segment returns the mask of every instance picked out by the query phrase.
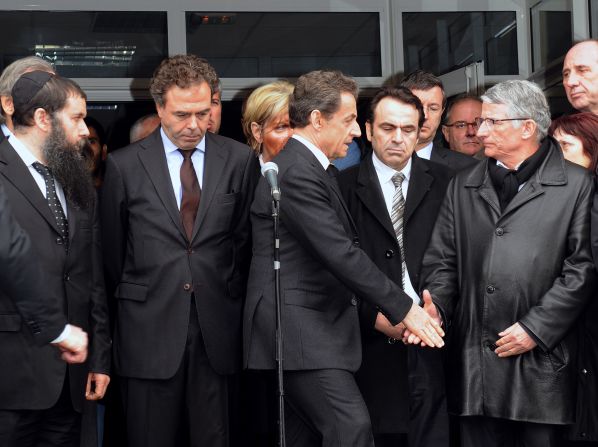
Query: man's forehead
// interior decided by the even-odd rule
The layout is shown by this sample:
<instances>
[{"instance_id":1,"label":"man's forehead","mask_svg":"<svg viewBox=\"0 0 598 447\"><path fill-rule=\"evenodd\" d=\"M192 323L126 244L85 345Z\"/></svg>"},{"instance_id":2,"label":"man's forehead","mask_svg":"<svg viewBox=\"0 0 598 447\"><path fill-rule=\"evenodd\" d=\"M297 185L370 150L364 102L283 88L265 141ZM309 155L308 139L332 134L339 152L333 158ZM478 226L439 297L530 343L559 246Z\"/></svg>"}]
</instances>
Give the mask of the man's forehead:
<instances>
[{"instance_id":1,"label":"man's forehead","mask_svg":"<svg viewBox=\"0 0 598 447\"><path fill-rule=\"evenodd\" d=\"M405 117L413 118L417 125L418 117L418 112L415 106L410 104L407 104L397 99L390 97L384 97L377 105L374 111L374 119L381 122L386 121L390 122L398 120L399 115L404 122Z\"/></svg>"},{"instance_id":2,"label":"man's forehead","mask_svg":"<svg viewBox=\"0 0 598 447\"><path fill-rule=\"evenodd\" d=\"M582 42L572 47L568 52L565 58L565 65L568 65L568 63L572 63L576 65L585 65L598 62L598 42L592 41L588 41L586 42Z\"/></svg>"}]
</instances>

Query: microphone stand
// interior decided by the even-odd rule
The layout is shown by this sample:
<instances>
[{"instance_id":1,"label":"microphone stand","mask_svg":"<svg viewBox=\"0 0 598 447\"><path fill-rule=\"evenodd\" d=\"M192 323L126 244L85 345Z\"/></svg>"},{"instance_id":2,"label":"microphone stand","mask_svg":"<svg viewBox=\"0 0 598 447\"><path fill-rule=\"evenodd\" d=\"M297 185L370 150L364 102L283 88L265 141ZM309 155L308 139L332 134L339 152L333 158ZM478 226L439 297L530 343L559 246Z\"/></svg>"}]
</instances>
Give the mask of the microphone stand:
<instances>
[{"instance_id":1,"label":"microphone stand","mask_svg":"<svg viewBox=\"0 0 598 447\"><path fill-rule=\"evenodd\" d=\"M283 366L283 348L282 311L280 281L280 255L279 222L280 198L273 195L272 204L273 230L274 249L273 252L273 262L275 285L276 319L276 352L277 372L279 423L279 447L286 447L284 404L284 389Z\"/></svg>"}]
</instances>

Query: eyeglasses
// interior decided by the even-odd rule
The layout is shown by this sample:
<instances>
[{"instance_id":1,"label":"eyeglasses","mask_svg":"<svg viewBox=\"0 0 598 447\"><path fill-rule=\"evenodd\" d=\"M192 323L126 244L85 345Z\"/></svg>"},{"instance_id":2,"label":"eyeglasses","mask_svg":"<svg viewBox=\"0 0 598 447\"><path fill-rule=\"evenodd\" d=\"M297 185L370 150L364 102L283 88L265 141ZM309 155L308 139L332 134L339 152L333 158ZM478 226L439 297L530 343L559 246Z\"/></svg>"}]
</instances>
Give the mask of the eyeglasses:
<instances>
[{"instance_id":1,"label":"eyeglasses","mask_svg":"<svg viewBox=\"0 0 598 447\"><path fill-rule=\"evenodd\" d=\"M470 126L477 130L478 126L477 122L455 121L457 122L455 122L451 124L445 124L446 127L454 127L459 130L463 130L469 127Z\"/></svg>"},{"instance_id":2,"label":"eyeglasses","mask_svg":"<svg viewBox=\"0 0 598 447\"><path fill-rule=\"evenodd\" d=\"M510 121L525 120L532 119L530 118L512 118L500 119L486 118L478 117L474 119L476 123L478 128L482 126L484 122L487 124L488 128L493 128L494 124L499 124L503 122Z\"/></svg>"}]
</instances>

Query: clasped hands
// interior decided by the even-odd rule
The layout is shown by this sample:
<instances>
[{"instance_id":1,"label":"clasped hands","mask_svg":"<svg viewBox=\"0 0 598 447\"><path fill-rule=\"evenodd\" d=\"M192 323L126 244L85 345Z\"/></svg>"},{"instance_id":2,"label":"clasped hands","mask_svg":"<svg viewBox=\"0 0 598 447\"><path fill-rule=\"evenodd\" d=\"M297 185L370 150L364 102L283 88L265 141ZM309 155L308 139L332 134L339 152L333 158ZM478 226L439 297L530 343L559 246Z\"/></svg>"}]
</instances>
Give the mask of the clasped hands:
<instances>
[{"instance_id":1,"label":"clasped hands","mask_svg":"<svg viewBox=\"0 0 598 447\"><path fill-rule=\"evenodd\" d=\"M519 355L534 349L537 345L535 341L531 338L518 321L498 334L499 338L494 344L498 347L493 351L501 358ZM440 316L428 290L424 290L422 296L424 304L423 309L435 324L439 329L442 323ZM425 338L421 337L421 333L418 333L408 327L401 333L401 338L405 344L419 344L422 346L441 347L444 343L441 346L436 343L431 345ZM437 334L444 336L444 332L440 333ZM409 317L409 313L404 321Z\"/></svg>"},{"instance_id":2,"label":"clasped hands","mask_svg":"<svg viewBox=\"0 0 598 447\"><path fill-rule=\"evenodd\" d=\"M402 322L393 326L384 315L378 313L375 324L375 328L389 337L389 338L398 340L402 339L405 343L422 344L422 346L437 347L444 347L444 342L442 338L445 334L440 324L441 320L433 303L427 289L424 293L424 307L422 308L414 303ZM437 318L433 317L434 312ZM411 337L412 341L408 341Z\"/></svg>"}]
</instances>

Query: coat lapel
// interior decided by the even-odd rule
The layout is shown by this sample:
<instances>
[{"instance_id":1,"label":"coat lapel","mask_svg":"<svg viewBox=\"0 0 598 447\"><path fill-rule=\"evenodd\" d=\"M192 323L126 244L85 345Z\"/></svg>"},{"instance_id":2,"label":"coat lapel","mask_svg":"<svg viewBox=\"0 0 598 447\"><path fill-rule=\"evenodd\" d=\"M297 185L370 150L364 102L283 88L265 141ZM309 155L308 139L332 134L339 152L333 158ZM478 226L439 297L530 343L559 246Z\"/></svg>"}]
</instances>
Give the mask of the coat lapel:
<instances>
[{"instance_id":1,"label":"coat lapel","mask_svg":"<svg viewBox=\"0 0 598 447\"><path fill-rule=\"evenodd\" d=\"M311 164L322 179L329 185L330 189L334 192L344 211L346 219L348 221L354 235L357 235L357 228L345 203L339 188L337 180L330 177L312 152L300 142L298 140L290 139L287 145L291 150L295 150Z\"/></svg>"},{"instance_id":2,"label":"coat lapel","mask_svg":"<svg viewBox=\"0 0 598 447\"><path fill-rule=\"evenodd\" d=\"M428 172L428 168L415 154L412 158L412 165L407 197L406 199L405 206L404 223L407 223L430 189L434 179Z\"/></svg>"},{"instance_id":3,"label":"coat lapel","mask_svg":"<svg viewBox=\"0 0 598 447\"><path fill-rule=\"evenodd\" d=\"M378 221L385 231L387 231L392 238L396 238L392 222L388 213L378 179L370 155L361 163L358 175L358 184L356 193L362 203Z\"/></svg>"},{"instance_id":4,"label":"coat lapel","mask_svg":"<svg viewBox=\"0 0 598 447\"><path fill-rule=\"evenodd\" d=\"M171 219L183 237L186 238L185 232L181 222L180 215L176 200L167 165L166 157L161 139L159 127L148 140L143 140L140 144L142 148L138 153L140 161L147 173L164 207L167 211Z\"/></svg>"},{"instance_id":5,"label":"coat lapel","mask_svg":"<svg viewBox=\"0 0 598 447\"><path fill-rule=\"evenodd\" d=\"M60 233L55 218L50 209L47 201L43 195L28 169L14 149L9 143L8 139L4 139L0 145L0 169L5 178L17 188L36 210L59 235Z\"/></svg>"},{"instance_id":6,"label":"coat lapel","mask_svg":"<svg viewBox=\"0 0 598 447\"><path fill-rule=\"evenodd\" d=\"M476 188L476 191L480 196L491 208L495 212L496 216L501 216L501 209L497 193L496 192L487 173L488 159L487 159L482 162L477 164L475 168L471 170L465 183L465 188Z\"/></svg>"},{"instance_id":7,"label":"coat lapel","mask_svg":"<svg viewBox=\"0 0 598 447\"><path fill-rule=\"evenodd\" d=\"M228 149L222 146L208 131L205 137L206 138L203 175L201 198L197 216L196 216L192 238L194 240L201 226L205 219L216 190L225 168L228 157Z\"/></svg>"}]
</instances>

